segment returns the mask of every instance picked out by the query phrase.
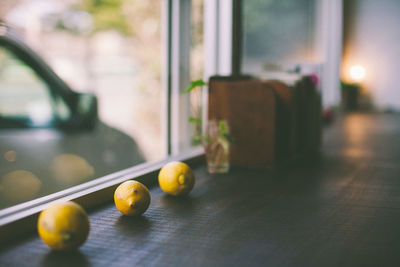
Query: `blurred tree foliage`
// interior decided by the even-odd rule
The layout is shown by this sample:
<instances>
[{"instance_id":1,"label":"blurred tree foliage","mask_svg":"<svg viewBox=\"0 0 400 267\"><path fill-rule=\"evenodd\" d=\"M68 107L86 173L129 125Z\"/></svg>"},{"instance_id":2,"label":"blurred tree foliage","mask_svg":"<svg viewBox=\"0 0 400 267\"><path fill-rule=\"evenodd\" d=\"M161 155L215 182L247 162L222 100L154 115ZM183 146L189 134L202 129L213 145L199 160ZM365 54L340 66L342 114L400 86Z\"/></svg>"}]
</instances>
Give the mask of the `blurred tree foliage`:
<instances>
[{"instance_id":1,"label":"blurred tree foliage","mask_svg":"<svg viewBox=\"0 0 400 267\"><path fill-rule=\"evenodd\" d=\"M190 61L190 79L193 80L200 79L198 78L203 77L204 55L204 47L203 34L204 30L203 25L204 20L203 16L204 12L204 0L192 0L191 15L191 38Z\"/></svg>"},{"instance_id":2,"label":"blurred tree foliage","mask_svg":"<svg viewBox=\"0 0 400 267\"><path fill-rule=\"evenodd\" d=\"M124 11L127 5L133 4L134 0L83 0L75 7L78 9L83 10L89 13L93 16L94 28L94 32L98 31L102 31L111 29L116 30L125 35L131 35L132 33L131 27L129 25L128 18Z\"/></svg>"}]
</instances>

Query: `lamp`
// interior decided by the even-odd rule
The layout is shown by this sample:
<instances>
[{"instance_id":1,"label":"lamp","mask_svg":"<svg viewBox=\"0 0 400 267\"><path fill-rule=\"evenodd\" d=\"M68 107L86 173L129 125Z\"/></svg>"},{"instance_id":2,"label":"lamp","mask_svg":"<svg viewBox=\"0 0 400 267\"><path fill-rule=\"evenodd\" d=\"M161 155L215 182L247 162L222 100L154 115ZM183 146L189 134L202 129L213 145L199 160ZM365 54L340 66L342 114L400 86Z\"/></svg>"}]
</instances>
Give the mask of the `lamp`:
<instances>
[{"instance_id":1,"label":"lamp","mask_svg":"<svg viewBox=\"0 0 400 267\"><path fill-rule=\"evenodd\" d=\"M351 79L355 82L360 82L365 78L366 72L365 68L363 66L359 65L353 65L350 69L350 75Z\"/></svg>"},{"instance_id":2,"label":"lamp","mask_svg":"<svg viewBox=\"0 0 400 267\"><path fill-rule=\"evenodd\" d=\"M342 84L342 95L344 106L347 110L356 110L358 107L358 101L361 87L361 83L364 79L366 75L366 71L364 67L360 65L352 65L349 70L349 78L350 78L348 83L344 82Z\"/></svg>"}]
</instances>

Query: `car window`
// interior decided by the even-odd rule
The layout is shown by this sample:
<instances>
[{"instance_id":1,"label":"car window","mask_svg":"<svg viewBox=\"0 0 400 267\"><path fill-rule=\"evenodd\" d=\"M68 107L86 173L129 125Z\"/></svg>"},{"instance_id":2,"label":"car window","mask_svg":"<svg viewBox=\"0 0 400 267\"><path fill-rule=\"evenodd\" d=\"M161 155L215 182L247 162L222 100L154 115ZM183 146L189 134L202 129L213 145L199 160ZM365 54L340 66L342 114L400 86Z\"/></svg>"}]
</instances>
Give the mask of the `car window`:
<instances>
[{"instance_id":1,"label":"car window","mask_svg":"<svg viewBox=\"0 0 400 267\"><path fill-rule=\"evenodd\" d=\"M54 118L54 114L52 102L48 87L36 74L31 68L4 47L0 47L0 114L2 121L1 128L30 126L28 127L41 127L51 124ZM60 114L65 114L69 111L63 110L62 105L58 104L53 106L60 108Z\"/></svg>"}]
</instances>

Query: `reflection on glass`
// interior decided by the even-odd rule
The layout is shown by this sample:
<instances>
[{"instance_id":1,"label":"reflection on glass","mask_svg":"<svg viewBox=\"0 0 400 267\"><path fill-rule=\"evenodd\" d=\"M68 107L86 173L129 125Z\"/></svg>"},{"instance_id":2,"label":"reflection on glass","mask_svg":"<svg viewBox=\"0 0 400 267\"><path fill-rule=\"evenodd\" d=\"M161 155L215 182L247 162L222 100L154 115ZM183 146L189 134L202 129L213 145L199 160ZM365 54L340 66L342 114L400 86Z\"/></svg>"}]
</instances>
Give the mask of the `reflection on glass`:
<instances>
[{"instance_id":1,"label":"reflection on glass","mask_svg":"<svg viewBox=\"0 0 400 267\"><path fill-rule=\"evenodd\" d=\"M94 168L83 158L77 155L73 154L62 154L55 157L50 165L50 169L55 180L56 180L62 183L69 184L78 184L90 178L92 178L95 173Z\"/></svg>"},{"instance_id":2,"label":"reflection on glass","mask_svg":"<svg viewBox=\"0 0 400 267\"><path fill-rule=\"evenodd\" d=\"M42 183L39 178L32 173L28 171L22 170L16 170L18 171L13 171L2 176L0 180L0 192L2 201L7 201L11 203L17 203L23 201L29 200L35 197L42 187Z\"/></svg>"},{"instance_id":3,"label":"reflection on glass","mask_svg":"<svg viewBox=\"0 0 400 267\"><path fill-rule=\"evenodd\" d=\"M12 31L39 55L28 61L24 53L33 54L0 42L0 175L1 179L0 196L0 209L61 190L147 161L155 161L165 157L163 132L161 128L161 80L162 72L161 11L162 1L157 0L149 1L90 1L16 0L12 6L3 11L2 19L14 27ZM43 67L42 57L52 68ZM53 70L62 80L54 78ZM9 196L10 192L17 197L13 198Z\"/></svg>"},{"instance_id":4,"label":"reflection on glass","mask_svg":"<svg viewBox=\"0 0 400 267\"><path fill-rule=\"evenodd\" d=\"M4 153L4 157L7 161L12 162L16 161L17 156L15 151L14 150L10 150Z\"/></svg>"},{"instance_id":5,"label":"reflection on glass","mask_svg":"<svg viewBox=\"0 0 400 267\"><path fill-rule=\"evenodd\" d=\"M5 123L17 125L24 122L34 127L50 125L52 118L57 115L52 113L51 99L47 85L42 82L38 76L27 64L20 60L12 53L7 49L0 46L0 111L2 126L4 129Z\"/></svg>"}]
</instances>

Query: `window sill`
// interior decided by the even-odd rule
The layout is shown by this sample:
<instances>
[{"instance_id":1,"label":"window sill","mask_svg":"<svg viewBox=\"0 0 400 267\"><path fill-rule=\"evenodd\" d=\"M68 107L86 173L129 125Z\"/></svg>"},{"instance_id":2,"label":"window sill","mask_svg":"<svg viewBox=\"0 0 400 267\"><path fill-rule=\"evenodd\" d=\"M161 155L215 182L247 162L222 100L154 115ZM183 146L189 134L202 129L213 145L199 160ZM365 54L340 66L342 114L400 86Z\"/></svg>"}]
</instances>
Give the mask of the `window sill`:
<instances>
[{"instance_id":1,"label":"window sill","mask_svg":"<svg viewBox=\"0 0 400 267\"><path fill-rule=\"evenodd\" d=\"M0 244L4 243L16 237L16 235L20 236L33 231L36 227L37 218L40 212L52 203L56 201L68 201L72 200L82 205L86 210L96 206L107 202L112 201L114 191L119 184L127 180L132 179L137 180L149 186L155 184L157 180L157 175L162 166L171 161L182 161L194 163L203 158L203 150L200 146L175 156L171 156L161 161L149 163L144 163L79 185L55 193L4 209L0 211L0 233L1 239Z\"/></svg>"}]
</instances>

